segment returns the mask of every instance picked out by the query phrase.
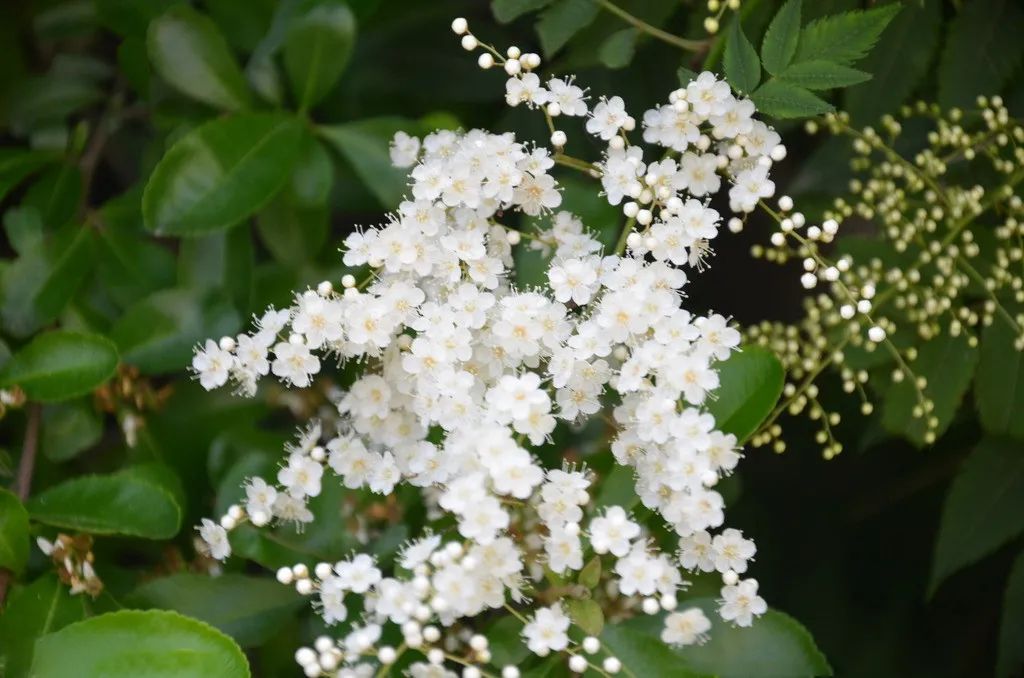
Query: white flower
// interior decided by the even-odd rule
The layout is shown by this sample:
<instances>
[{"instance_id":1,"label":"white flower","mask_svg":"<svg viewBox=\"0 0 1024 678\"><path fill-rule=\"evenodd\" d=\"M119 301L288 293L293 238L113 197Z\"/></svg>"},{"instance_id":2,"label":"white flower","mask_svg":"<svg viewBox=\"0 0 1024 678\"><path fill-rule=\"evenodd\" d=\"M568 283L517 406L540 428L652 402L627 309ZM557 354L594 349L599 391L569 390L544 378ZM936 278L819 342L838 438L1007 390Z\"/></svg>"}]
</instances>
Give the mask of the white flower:
<instances>
[{"instance_id":1,"label":"white flower","mask_svg":"<svg viewBox=\"0 0 1024 678\"><path fill-rule=\"evenodd\" d=\"M637 544L625 557L621 557L616 563L615 570L619 577L619 591L625 595L632 595L636 594L646 596L653 595L657 589L658 581L662 575L663 562L649 554L643 544Z\"/></svg>"},{"instance_id":2,"label":"white flower","mask_svg":"<svg viewBox=\"0 0 1024 678\"><path fill-rule=\"evenodd\" d=\"M576 304L581 306L588 303L599 286L595 258L586 259L569 259L564 261L559 265L552 265L548 272L548 279L556 300L565 303L571 300Z\"/></svg>"},{"instance_id":3,"label":"white flower","mask_svg":"<svg viewBox=\"0 0 1024 678\"><path fill-rule=\"evenodd\" d=\"M549 100L549 92L542 87L538 76L533 73L526 73L516 77L510 78L506 83L506 102L513 107L523 103L532 106L544 104Z\"/></svg>"},{"instance_id":4,"label":"white flower","mask_svg":"<svg viewBox=\"0 0 1024 678\"><path fill-rule=\"evenodd\" d=\"M208 391L224 385L227 381L230 369L234 363L234 357L231 352L222 349L212 340L206 340L203 350L196 352L192 362L192 368L199 376L202 387Z\"/></svg>"},{"instance_id":5,"label":"white flower","mask_svg":"<svg viewBox=\"0 0 1024 678\"><path fill-rule=\"evenodd\" d=\"M584 90L574 85L571 77L566 79L552 78L547 83L551 102L558 104L562 115L573 116L582 116L587 114L587 106L584 100Z\"/></svg>"},{"instance_id":6,"label":"white flower","mask_svg":"<svg viewBox=\"0 0 1024 678\"><path fill-rule=\"evenodd\" d=\"M715 536L712 542L715 568L720 572L725 573L731 569L740 574L747 571L747 561L751 559L756 552L756 547L753 541L744 539L741 531L730 528L725 530L719 535Z\"/></svg>"},{"instance_id":7,"label":"white flower","mask_svg":"<svg viewBox=\"0 0 1024 678\"><path fill-rule=\"evenodd\" d=\"M321 464L306 456L299 454L292 454L287 466L278 472L278 481L293 495L297 497L306 496L319 496L321 489L321 481L323 470Z\"/></svg>"},{"instance_id":8,"label":"white flower","mask_svg":"<svg viewBox=\"0 0 1024 678\"><path fill-rule=\"evenodd\" d=\"M318 358L310 353L309 349L304 343L279 342L273 348L275 359L271 365L273 374L289 382L296 387L307 387L311 382L310 376L320 372L320 362Z\"/></svg>"},{"instance_id":9,"label":"white flower","mask_svg":"<svg viewBox=\"0 0 1024 678\"><path fill-rule=\"evenodd\" d=\"M416 137L411 136L402 131L396 132L389 145L389 153L392 164L396 167L405 168L410 167L415 164L418 158L420 147L420 140Z\"/></svg>"},{"instance_id":10,"label":"white flower","mask_svg":"<svg viewBox=\"0 0 1024 678\"><path fill-rule=\"evenodd\" d=\"M680 541L680 552L679 556L680 564L686 569L691 571L698 569L705 572L715 571L714 552L712 545L712 538L706 530L698 530L692 534L684 537Z\"/></svg>"},{"instance_id":11,"label":"white flower","mask_svg":"<svg viewBox=\"0 0 1024 678\"><path fill-rule=\"evenodd\" d=\"M525 626L522 632L527 641L527 649L540 656L545 656L551 652L564 650L568 645L569 639L567 633L570 623L570 619L564 612L560 604L556 604L549 607L540 608Z\"/></svg>"},{"instance_id":12,"label":"white flower","mask_svg":"<svg viewBox=\"0 0 1024 678\"><path fill-rule=\"evenodd\" d=\"M721 589L721 604L719 610L721 617L727 621L732 621L739 626L751 626L754 617L761 615L768 609L764 599L757 595L758 583L755 579L745 579L732 586L726 586Z\"/></svg>"},{"instance_id":13,"label":"white flower","mask_svg":"<svg viewBox=\"0 0 1024 678\"><path fill-rule=\"evenodd\" d=\"M597 554L611 553L618 557L623 557L629 552L630 542L640 535L640 528L638 524L628 519L626 512L621 506L610 506L603 516L595 518L590 522L589 535L593 549Z\"/></svg>"},{"instance_id":14,"label":"white flower","mask_svg":"<svg viewBox=\"0 0 1024 678\"><path fill-rule=\"evenodd\" d=\"M199 529L200 536L204 543L204 547L209 556L217 560L224 560L231 555L231 548L225 528L209 519L203 518Z\"/></svg>"},{"instance_id":15,"label":"white flower","mask_svg":"<svg viewBox=\"0 0 1024 678\"><path fill-rule=\"evenodd\" d=\"M269 485L262 478L254 477L245 484L246 498L246 510L256 523L256 515L265 515L268 521L273 512L273 506L276 500L278 492L274 487Z\"/></svg>"},{"instance_id":16,"label":"white flower","mask_svg":"<svg viewBox=\"0 0 1024 678\"><path fill-rule=\"evenodd\" d=\"M582 547L578 532L570 532L561 527L554 527L551 531L544 544L548 562L548 566L554 573L563 573L566 569L577 570L583 568L583 556Z\"/></svg>"},{"instance_id":17,"label":"white flower","mask_svg":"<svg viewBox=\"0 0 1024 678\"><path fill-rule=\"evenodd\" d=\"M344 589L360 595L365 593L382 579L381 571L375 566L375 562L372 556L365 554L357 554L350 560L339 561L334 567L337 577L338 584Z\"/></svg>"},{"instance_id":18,"label":"white flower","mask_svg":"<svg viewBox=\"0 0 1024 678\"><path fill-rule=\"evenodd\" d=\"M751 212L761 199L771 197L775 191L775 184L768 177L768 168L759 165L749 169L743 170L735 177L735 183L729 192L730 206L734 211Z\"/></svg>"},{"instance_id":19,"label":"white flower","mask_svg":"<svg viewBox=\"0 0 1024 678\"><path fill-rule=\"evenodd\" d=\"M669 645L684 646L702 642L707 638L707 633L711 628L711 622L700 608L694 607L683 611L673 612L666 616L663 629L661 633L661 640Z\"/></svg>"},{"instance_id":20,"label":"white flower","mask_svg":"<svg viewBox=\"0 0 1024 678\"><path fill-rule=\"evenodd\" d=\"M623 98L616 96L609 99L602 99L594 108L586 125L587 132L607 141L617 134L620 128L624 126L629 116L626 114Z\"/></svg>"}]
</instances>

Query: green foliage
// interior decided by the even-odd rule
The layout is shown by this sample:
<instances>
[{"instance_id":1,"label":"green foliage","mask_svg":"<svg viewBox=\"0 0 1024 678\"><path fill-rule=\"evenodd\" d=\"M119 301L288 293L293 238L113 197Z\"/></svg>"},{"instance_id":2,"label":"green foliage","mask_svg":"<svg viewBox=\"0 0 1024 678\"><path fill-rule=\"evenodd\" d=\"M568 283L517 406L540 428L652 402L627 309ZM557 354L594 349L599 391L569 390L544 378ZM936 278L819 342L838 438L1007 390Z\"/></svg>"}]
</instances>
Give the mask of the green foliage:
<instances>
[{"instance_id":1,"label":"green foliage","mask_svg":"<svg viewBox=\"0 0 1024 678\"><path fill-rule=\"evenodd\" d=\"M99 335L61 330L55 330L37 335L28 345L16 352L0 371L0 387L20 386L30 399L46 402L66 400L86 394L107 380L113 374L118 362L117 349L111 341Z\"/></svg>"},{"instance_id":2,"label":"green foliage","mask_svg":"<svg viewBox=\"0 0 1024 678\"><path fill-rule=\"evenodd\" d=\"M1020 553L1016 558L1009 576L1003 600L1002 616L1000 627L999 646L996 673L997 678L1007 678L1015 673L1024 662L1024 650L1019 639L1024 636L1024 553Z\"/></svg>"},{"instance_id":3,"label":"green foliage","mask_svg":"<svg viewBox=\"0 0 1024 678\"><path fill-rule=\"evenodd\" d=\"M601 607L595 600L588 598L582 599L567 599L566 604L567 610L573 623L588 635L597 636L601 634L605 624L604 614Z\"/></svg>"},{"instance_id":4,"label":"green foliage","mask_svg":"<svg viewBox=\"0 0 1024 678\"><path fill-rule=\"evenodd\" d=\"M499 22L506 23L512 21L520 16L529 12L541 9L547 5L551 4L552 0L492 0L491 5L492 11L495 17Z\"/></svg>"},{"instance_id":5,"label":"green foliage","mask_svg":"<svg viewBox=\"0 0 1024 678\"><path fill-rule=\"evenodd\" d=\"M717 366L721 386L713 400L708 403L708 409L715 417L717 427L724 432L733 433L741 442L751 435L774 408L782 392L784 377L782 365L770 351L757 346L746 346L740 351L732 354L728 359Z\"/></svg>"},{"instance_id":6,"label":"green foliage","mask_svg":"<svg viewBox=\"0 0 1024 678\"><path fill-rule=\"evenodd\" d=\"M40 442L40 451L50 460L60 462L69 460L95 445L103 434L103 422L89 399L84 398L44 407L42 417L42 430Z\"/></svg>"},{"instance_id":7,"label":"green foliage","mask_svg":"<svg viewBox=\"0 0 1024 678\"><path fill-rule=\"evenodd\" d=\"M993 323L985 329L982 336L974 388L975 401L980 421L988 433L996 435L1009 435L1019 440L1024 439L1024 417L1020 416L1024 409L1024 355L1014 347L1015 333L1003 317L997 317Z\"/></svg>"},{"instance_id":8,"label":"green foliage","mask_svg":"<svg viewBox=\"0 0 1024 678\"><path fill-rule=\"evenodd\" d=\"M773 75L778 75L785 71L792 61L797 49L798 42L800 38L802 0L788 0L775 16L765 34L761 49L761 60L766 70Z\"/></svg>"},{"instance_id":9,"label":"green foliage","mask_svg":"<svg viewBox=\"0 0 1024 678\"><path fill-rule=\"evenodd\" d=\"M799 62L824 59L843 65L850 65L865 57L878 40L888 24L901 9L901 4L892 3L865 10L856 10L828 16L810 23L802 31L795 61Z\"/></svg>"},{"instance_id":10,"label":"green foliage","mask_svg":"<svg viewBox=\"0 0 1024 678\"><path fill-rule=\"evenodd\" d=\"M29 523L28 514L18 498L13 493L0 488L0 568L5 568L19 575L23 570L28 558L29 534Z\"/></svg>"},{"instance_id":11,"label":"green foliage","mask_svg":"<svg viewBox=\"0 0 1024 678\"><path fill-rule=\"evenodd\" d=\"M934 592L947 577L964 567L981 559L1024 531L1024 447L1012 441L992 438L983 440L971 452L955 478L944 503L929 586L929 591Z\"/></svg>"},{"instance_id":12,"label":"green foliage","mask_svg":"<svg viewBox=\"0 0 1024 678\"><path fill-rule=\"evenodd\" d=\"M635 52L636 44L639 34L638 30L631 28L626 28L612 34L601 46L599 50L599 56L602 63L609 68L615 69L627 67L632 60Z\"/></svg>"},{"instance_id":13,"label":"green foliage","mask_svg":"<svg viewBox=\"0 0 1024 678\"><path fill-rule=\"evenodd\" d=\"M284 47L284 61L293 90L293 94L300 110L306 110L322 100L331 90L346 67L354 45L356 28L355 18L347 5L339 0L329 0L313 4L308 10L293 20L290 26Z\"/></svg>"},{"instance_id":14,"label":"green foliage","mask_svg":"<svg viewBox=\"0 0 1024 678\"><path fill-rule=\"evenodd\" d=\"M72 596L67 586L52 573L47 573L27 585L18 587L11 591L5 606L4 614L0 616L0 635L4 640L0 653L5 663L4 668L7 676L18 678L28 675L37 640L70 624L84 619L89 613L88 604L83 596Z\"/></svg>"},{"instance_id":15,"label":"green foliage","mask_svg":"<svg viewBox=\"0 0 1024 678\"><path fill-rule=\"evenodd\" d=\"M1024 58L1024 43L1018 38L1024 30L1024 13L1019 4L1011 0L979 0L966 3L949 26L941 56L938 73L938 102L945 107L971 105L978 95L987 95L1001 91L1012 73ZM983 58L978 58L977 49L987 44Z\"/></svg>"},{"instance_id":16,"label":"green foliage","mask_svg":"<svg viewBox=\"0 0 1024 678\"><path fill-rule=\"evenodd\" d=\"M347 161L375 195L381 206L397 204L406 191L406 171L392 166L388 149L390 140L397 131L415 129L415 123L399 118L378 118L340 125L322 126L317 130Z\"/></svg>"},{"instance_id":17,"label":"green foliage","mask_svg":"<svg viewBox=\"0 0 1024 678\"><path fill-rule=\"evenodd\" d=\"M743 32L739 20L734 20L731 25L729 34L726 44L724 58L724 67L726 76L731 86L739 92L752 92L760 82L761 76L761 63L755 50Z\"/></svg>"},{"instance_id":18,"label":"green foliage","mask_svg":"<svg viewBox=\"0 0 1024 678\"><path fill-rule=\"evenodd\" d=\"M594 0L555 0L552 4L541 12L537 27L537 32L544 55L550 57L563 48L570 39L594 20L599 10L598 5Z\"/></svg>"},{"instance_id":19,"label":"green foliage","mask_svg":"<svg viewBox=\"0 0 1024 678\"><path fill-rule=\"evenodd\" d=\"M38 641L31 671L32 675L101 675L105 674L145 676L149 678L243 678L250 675L244 655L231 639L211 627L173 612L125 610L106 614L72 624L43 637Z\"/></svg>"}]
</instances>

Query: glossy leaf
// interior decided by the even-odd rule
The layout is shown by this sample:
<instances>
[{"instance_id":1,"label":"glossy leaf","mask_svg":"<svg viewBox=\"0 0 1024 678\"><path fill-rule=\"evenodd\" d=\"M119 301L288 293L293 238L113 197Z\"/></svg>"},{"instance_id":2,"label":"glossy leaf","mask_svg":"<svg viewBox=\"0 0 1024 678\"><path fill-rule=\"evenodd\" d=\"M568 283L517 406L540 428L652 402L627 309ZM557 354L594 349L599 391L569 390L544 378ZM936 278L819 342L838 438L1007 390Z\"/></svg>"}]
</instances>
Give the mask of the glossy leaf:
<instances>
[{"instance_id":1,"label":"glossy leaf","mask_svg":"<svg viewBox=\"0 0 1024 678\"><path fill-rule=\"evenodd\" d=\"M999 630L999 643L996 673L997 678L1008 678L1016 674L1024 664L1024 645L1020 641L1024 636L1024 551L1016 556L1007 582L1002 607L1002 614Z\"/></svg>"},{"instance_id":2,"label":"glossy leaf","mask_svg":"<svg viewBox=\"0 0 1024 678\"><path fill-rule=\"evenodd\" d=\"M804 88L793 85L778 79L772 79L759 87L751 96L760 112L779 119L811 117L832 111L832 106Z\"/></svg>"},{"instance_id":3,"label":"glossy leaf","mask_svg":"<svg viewBox=\"0 0 1024 678\"><path fill-rule=\"evenodd\" d=\"M741 442L749 437L774 408L782 391L784 380L784 371L780 362L769 350L758 346L747 346L715 366L719 374L720 386L707 404L708 410L715 416L717 429L735 435Z\"/></svg>"},{"instance_id":4,"label":"glossy leaf","mask_svg":"<svg viewBox=\"0 0 1024 678\"><path fill-rule=\"evenodd\" d=\"M724 58L725 74L731 86L738 91L746 93L752 92L760 82L761 76L761 63L754 48L744 33L737 16L732 22L726 44Z\"/></svg>"},{"instance_id":5,"label":"glossy leaf","mask_svg":"<svg viewBox=\"0 0 1024 678\"><path fill-rule=\"evenodd\" d=\"M252 289L254 258L252 238L249 227L239 227L229 231L215 233L187 240L182 243L178 260L178 285L199 292L204 290L229 294L232 302L241 315L247 315Z\"/></svg>"},{"instance_id":6,"label":"glossy leaf","mask_svg":"<svg viewBox=\"0 0 1024 678\"><path fill-rule=\"evenodd\" d=\"M84 395L103 383L113 375L118 363L118 354L115 345L103 336L63 330L56 330L37 335L30 343L16 352L0 371L0 387L20 386L31 400L50 402L65 400Z\"/></svg>"},{"instance_id":7,"label":"glossy leaf","mask_svg":"<svg viewBox=\"0 0 1024 678\"><path fill-rule=\"evenodd\" d=\"M29 547L28 514L18 497L8 490L0 488L0 569L12 570L16 575L21 573L27 561Z\"/></svg>"},{"instance_id":8,"label":"glossy leaf","mask_svg":"<svg viewBox=\"0 0 1024 678\"><path fill-rule=\"evenodd\" d=\"M976 446L961 467L951 486L943 507L929 587L931 593L951 574L983 558L1024 531L1024 445L1004 439L993 438L984 440Z\"/></svg>"},{"instance_id":9,"label":"glossy leaf","mask_svg":"<svg viewBox=\"0 0 1024 678\"><path fill-rule=\"evenodd\" d=\"M1013 346L1017 335L1004 318L997 315L991 325L985 328L981 340L977 372L974 384L975 403L981 423L987 432L994 434L1004 434L1024 441L1024 419L1021 415L1024 410L1024 355Z\"/></svg>"},{"instance_id":10,"label":"glossy leaf","mask_svg":"<svg viewBox=\"0 0 1024 678\"><path fill-rule=\"evenodd\" d=\"M856 10L824 17L806 26L801 34L795 59L797 62L822 59L845 65L849 65L863 58L873 47L888 24L901 9L902 3L894 3L875 7L867 10Z\"/></svg>"},{"instance_id":11,"label":"glossy leaf","mask_svg":"<svg viewBox=\"0 0 1024 678\"><path fill-rule=\"evenodd\" d=\"M153 171L143 195L143 214L147 228L161 235L191 236L231 227L263 206L289 177L301 147L302 125L296 118L282 114L252 113L214 120L199 127L178 141L167 153Z\"/></svg>"},{"instance_id":12,"label":"glossy leaf","mask_svg":"<svg viewBox=\"0 0 1024 678\"><path fill-rule=\"evenodd\" d=\"M795 54L800 36L802 0L789 0L781 7L769 25L763 40L761 50L761 60L765 68L769 73L777 75L787 68L792 61Z\"/></svg>"},{"instance_id":13,"label":"glossy leaf","mask_svg":"<svg viewBox=\"0 0 1024 678\"><path fill-rule=\"evenodd\" d=\"M17 586L12 589L6 602L4 612L0 617L0 638L4 639L0 647L0 655L6 663L4 667L5 675L11 678L20 678L27 675L33 658L35 643L38 638L85 618L88 613L87 595L72 596L67 584L61 582L53 572L43 575L27 586Z\"/></svg>"},{"instance_id":14,"label":"glossy leaf","mask_svg":"<svg viewBox=\"0 0 1024 678\"><path fill-rule=\"evenodd\" d=\"M43 454L52 461L61 462L71 459L98 442L103 432L103 423L90 398L47 406L43 409L41 429L40 448Z\"/></svg>"},{"instance_id":15,"label":"glossy leaf","mask_svg":"<svg viewBox=\"0 0 1024 678\"><path fill-rule=\"evenodd\" d=\"M331 91L347 65L355 42L356 26L355 17L347 5L339 0L325 0L314 5L306 12L292 21L284 48L284 61L292 86L294 96L301 110L307 110L324 98Z\"/></svg>"},{"instance_id":16,"label":"glossy leaf","mask_svg":"<svg viewBox=\"0 0 1024 678\"><path fill-rule=\"evenodd\" d=\"M825 90L850 86L865 82L871 78L871 74L851 67L822 60L809 60L793 64L787 68L779 75L780 79L797 86L812 90Z\"/></svg>"},{"instance_id":17,"label":"glossy leaf","mask_svg":"<svg viewBox=\"0 0 1024 678\"><path fill-rule=\"evenodd\" d=\"M570 39L594 20L599 10L599 5L592 0L556 0L541 13L536 28L544 55L550 57L560 50Z\"/></svg>"},{"instance_id":18,"label":"glossy leaf","mask_svg":"<svg viewBox=\"0 0 1024 678\"><path fill-rule=\"evenodd\" d=\"M968 338L964 335L953 337L946 333L926 342L919 347L918 358L909 365L916 376L922 376L928 381L923 393L934 402L934 409L926 415L937 418L938 424L934 432L938 437L948 428L965 394L970 386L978 358L978 349L969 345ZM926 444L927 423L924 417L914 417L913 412L918 403L917 393L911 378L907 377L898 383L893 383L886 394L882 416L883 426L892 433L902 435L919 446Z\"/></svg>"},{"instance_id":19,"label":"glossy leaf","mask_svg":"<svg viewBox=\"0 0 1024 678\"><path fill-rule=\"evenodd\" d=\"M418 123L400 118L374 118L351 123L320 127L319 132L349 163L366 186L377 198L381 206L387 209L395 209L407 191L407 170L393 167L390 160L389 145L394 133L401 130L411 134L419 131Z\"/></svg>"},{"instance_id":20,"label":"glossy leaf","mask_svg":"<svg viewBox=\"0 0 1024 678\"><path fill-rule=\"evenodd\" d=\"M179 573L149 581L134 591L130 598L133 604L141 607L173 610L208 623L234 638L242 647L263 643L293 616L293 612L304 603L293 591L268 578L243 576L238 574L224 574L216 577L190 573Z\"/></svg>"},{"instance_id":21,"label":"glossy leaf","mask_svg":"<svg viewBox=\"0 0 1024 678\"><path fill-rule=\"evenodd\" d=\"M250 675L244 655L229 637L201 622L170 611L146 611L125 610L102 615L73 624L41 638L37 644L31 674L37 676L78 675L87 676L112 675L128 675L147 678L244 678Z\"/></svg>"},{"instance_id":22,"label":"glossy leaf","mask_svg":"<svg viewBox=\"0 0 1024 678\"><path fill-rule=\"evenodd\" d=\"M247 84L224 38L212 20L185 4L178 4L150 23L147 38L149 56L158 74L171 85L186 95L217 108L234 111L247 108L251 102Z\"/></svg>"},{"instance_id":23,"label":"glossy leaf","mask_svg":"<svg viewBox=\"0 0 1024 678\"><path fill-rule=\"evenodd\" d=\"M97 534L125 535L153 539L168 539L176 535L181 525L183 514L180 483L168 467L156 465L140 465L107 475L86 475L73 478L34 495L29 501L27 507L33 520L52 526Z\"/></svg>"}]
</instances>

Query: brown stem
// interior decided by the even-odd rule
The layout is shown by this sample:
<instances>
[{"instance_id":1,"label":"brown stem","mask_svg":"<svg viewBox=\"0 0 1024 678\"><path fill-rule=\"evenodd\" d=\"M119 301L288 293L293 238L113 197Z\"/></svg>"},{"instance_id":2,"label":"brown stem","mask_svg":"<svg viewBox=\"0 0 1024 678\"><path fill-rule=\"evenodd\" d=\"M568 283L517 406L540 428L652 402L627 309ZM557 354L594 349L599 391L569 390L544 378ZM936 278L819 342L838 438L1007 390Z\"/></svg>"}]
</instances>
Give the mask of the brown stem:
<instances>
[{"instance_id":1,"label":"brown stem","mask_svg":"<svg viewBox=\"0 0 1024 678\"><path fill-rule=\"evenodd\" d=\"M31 403L28 407L28 414L27 425L14 490L20 501L26 502L31 488L31 483L38 447L41 416L41 405L37 403ZM0 607L4 603L10 579L10 572L6 570L0 570Z\"/></svg>"}]
</instances>

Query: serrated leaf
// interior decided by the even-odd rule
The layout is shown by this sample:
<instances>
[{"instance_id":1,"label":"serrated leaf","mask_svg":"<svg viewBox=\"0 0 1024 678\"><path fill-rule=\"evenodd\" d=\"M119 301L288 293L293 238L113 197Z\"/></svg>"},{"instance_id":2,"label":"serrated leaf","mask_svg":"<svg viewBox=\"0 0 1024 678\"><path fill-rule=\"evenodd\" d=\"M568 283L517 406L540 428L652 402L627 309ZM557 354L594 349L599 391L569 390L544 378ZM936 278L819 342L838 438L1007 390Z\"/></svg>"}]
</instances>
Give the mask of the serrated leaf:
<instances>
[{"instance_id":1,"label":"serrated leaf","mask_svg":"<svg viewBox=\"0 0 1024 678\"><path fill-rule=\"evenodd\" d=\"M639 30L632 28L626 28L612 34L604 41L599 49L598 56L602 63L609 68L614 69L624 68L632 62Z\"/></svg>"},{"instance_id":2,"label":"serrated leaf","mask_svg":"<svg viewBox=\"0 0 1024 678\"><path fill-rule=\"evenodd\" d=\"M157 73L172 86L186 95L220 109L235 111L247 108L251 102L248 86L222 34L212 20L187 5L178 4L150 23L147 36L148 53Z\"/></svg>"},{"instance_id":3,"label":"serrated leaf","mask_svg":"<svg viewBox=\"0 0 1024 678\"><path fill-rule=\"evenodd\" d=\"M122 610L75 623L41 638L37 645L30 675L39 676L78 675L82 676L123 675L145 676L151 678L246 678L250 675L245 656L230 638L212 627L174 612L152 610L146 611Z\"/></svg>"},{"instance_id":4,"label":"serrated leaf","mask_svg":"<svg viewBox=\"0 0 1024 678\"><path fill-rule=\"evenodd\" d=\"M23 570L28 558L29 544L29 527L28 514L18 497L6 489L0 488L0 569L10 570L19 575Z\"/></svg>"},{"instance_id":5,"label":"serrated leaf","mask_svg":"<svg viewBox=\"0 0 1024 678\"><path fill-rule=\"evenodd\" d=\"M189 236L229 228L261 208L288 179L302 146L303 127L297 118L288 115L267 113L247 113L211 121L197 128L179 140L158 163L146 185L142 204L146 228L159 234Z\"/></svg>"},{"instance_id":6,"label":"serrated leaf","mask_svg":"<svg viewBox=\"0 0 1024 678\"><path fill-rule=\"evenodd\" d=\"M592 0L555 0L555 2L542 12L536 27L544 55L550 58L557 52L575 35L594 20L599 10L598 4Z\"/></svg>"},{"instance_id":7,"label":"serrated leaf","mask_svg":"<svg viewBox=\"0 0 1024 678\"><path fill-rule=\"evenodd\" d=\"M285 623L304 602L293 591L268 578L226 574L214 577L190 573L180 573L151 580L133 591L130 596L133 606L173 610L205 622L232 636L243 648L263 643Z\"/></svg>"},{"instance_id":8,"label":"serrated leaf","mask_svg":"<svg viewBox=\"0 0 1024 678\"><path fill-rule=\"evenodd\" d=\"M926 417L937 417L938 425L934 432L937 437L942 435L951 423L962 399L970 385L978 358L978 349L969 345L968 339L964 334L954 338L947 333L927 341L919 347L918 356L909 366L916 376L925 378L927 383L923 393L934 402L934 409L923 417L913 417L913 411L918 402L917 393L909 375L900 382L892 384L885 397L882 419L883 424L889 432L901 435L919 446L925 445Z\"/></svg>"},{"instance_id":9,"label":"serrated leaf","mask_svg":"<svg viewBox=\"0 0 1024 678\"><path fill-rule=\"evenodd\" d=\"M781 80L811 90L826 90L844 87L865 82L871 78L871 74L851 67L823 60L810 60L797 63L791 65L777 77Z\"/></svg>"},{"instance_id":10,"label":"serrated leaf","mask_svg":"<svg viewBox=\"0 0 1024 678\"><path fill-rule=\"evenodd\" d=\"M872 75L872 80L850 88L845 92L844 107L856 124L863 125L875 122L885 113L894 113L915 90L929 72L940 37L942 22L942 0L924 0L906 4L883 33L876 47L860 63L861 68Z\"/></svg>"},{"instance_id":11,"label":"serrated leaf","mask_svg":"<svg viewBox=\"0 0 1024 678\"><path fill-rule=\"evenodd\" d=\"M103 383L112 376L118 363L118 355L115 345L108 339L99 335L63 330L56 330L36 335L30 343L16 352L0 371L0 387L20 386L31 400L50 402L65 400L84 395Z\"/></svg>"},{"instance_id":12,"label":"serrated leaf","mask_svg":"<svg viewBox=\"0 0 1024 678\"><path fill-rule=\"evenodd\" d=\"M832 106L806 89L774 78L761 85L751 96L757 108L761 113L780 119L810 117L823 114L833 110Z\"/></svg>"},{"instance_id":13,"label":"serrated leaf","mask_svg":"<svg viewBox=\"0 0 1024 678\"><path fill-rule=\"evenodd\" d=\"M1024 665L1024 645L1019 640L1024 637L1024 551L1016 557L1010 572L1003 599L1001 620L999 630L999 644L996 671L997 678L1009 678Z\"/></svg>"},{"instance_id":14,"label":"serrated leaf","mask_svg":"<svg viewBox=\"0 0 1024 678\"><path fill-rule=\"evenodd\" d=\"M178 534L183 516L181 484L168 467L156 465L140 465L107 475L86 475L73 478L36 494L29 500L27 507L33 520L52 526L95 534L135 536L150 539L168 539Z\"/></svg>"},{"instance_id":15,"label":"serrated leaf","mask_svg":"<svg viewBox=\"0 0 1024 678\"><path fill-rule=\"evenodd\" d=\"M566 599L565 602L568 613L574 624L584 631L587 635L596 636L600 635L605 625L604 615L601 607L594 599Z\"/></svg>"},{"instance_id":16,"label":"serrated leaf","mask_svg":"<svg viewBox=\"0 0 1024 678\"><path fill-rule=\"evenodd\" d=\"M948 576L988 555L1024 531L1024 445L1005 439L992 438L982 440L969 455L954 479L944 503L928 591L932 594Z\"/></svg>"},{"instance_id":17,"label":"serrated leaf","mask_svg":"<svg viewBox=\"0 0 1024 678\"><path fill-rule=\"evenodd\" d=\"M788 0L776 14L765 33L761 49L761 59L765 68L769 73L777 75L787 68L792 61L797 49L798 41L800 37L801 17L801 0Z\"/></svg>"},{"instance_id":18,"label":"serrated leaf","mask_svg":"<svg viewBox=\"0 0 1024 678\"><path fill-rule=\"evenodd\" d=\"M1024 440L1024 390L1024 354L1014 346L1017 335L1004 318L997 315L992 324L985 328L981 339L978 365L974 385L975 403L983 429L992 434L1005 435Z\"/></svg>"},{"instance_id":19,"label":"serrated leaf","mask_svg":"<svg viewBox=\"0 0 1024 678\"><path fill-rule=\"evenodd\" d=\"M35 643L37 639L87 617L86 595L71 596L68 586L60 581L51 571L41 576L30 584L13 588L6 603L4 614L0 615L0 638L4 639L2 650L5 674L11 678L26 676L32 661Z\"/></svg>"},{"instance_id":20,"label":"serrated leaf","mask_svg":"<svg viewBox=\"0 0 1024 678\"><path fill-rule=\"evenodd\" d=\"M577 582L588 589L593 589L599 584L602 571L601 561L600 556L595 555L591 559L580 572Z\"/></svg>"},{"instance_id":21,"label":"serrated leaf","mask_svg":"<svg viewBox=\"0 0 1024 678\"><path fill-rule=\"evenodd\" d=\"M355 42L356 24L354 15L346 4L337 0L323 0L292 21L284 47L284 61L292 86L294 96L301 110L307 110L324 98L334 86L347 65Z\"/></svg>"},{"instance_id":22,"label":"serrated leaf","mask_svg":"<svg viewBox=\"0 0 1024 678\"><path fill-rule=\"evenodd\" d=\"M541 9L552 3L552 0L492 0L491 5L492 12L496 20L500 23L507 23L512 21L524 14Z\"/></svg>"},{"instance_id":23,"label":"serrated leaf","mask_svg":"<svg viewBox=\"0 0 1024 678\"><path fill-rule=\"evenodd\" d=\"M801 33L795 60L796 62L822 59L846 65L850 65L864 57L873 47L888 24L901 8L901 3L893 3L866 10L856 10L822 18L806 26Z\"/></svg>"},{"instance_id":24,"label":"serrated leaf","mask_svg":"<svg viewBox=\"0 0 1024 678\"><path fill-rule=\"evenodd\" d=\"M707 404L708 411L715 416L716 426L721 431L735 435L740 442L751 435L774 408L782 391L785 375L781 363L770 350L757 346L745 346L741 351L734 353L725 361L715 364L721 384Z\"/></svg>"},{"instance_id":25,"label":"serrated leaf","mask_svg":"<svg viewBox=\"0 0 1024 678\"><path fill-rule=\"evenodd\" d=\"M724 55L724 66L726 78L735 90L745 93L752 92L760 82L761 76L761 63L755 50L743 31L738 16L733 20L727 39Z\"/></svg>"},{"instance_id":26,"label":"serrated leaf","mask_svg":"<svg viewBox=\"0 0 1024 678\"><path fill-rule=\"evenodd\" d=\"M972 106L977 95L991 95L999 93L1024 57L1024 42L1020 38L1024 30L1024 12L1016 0L976 0L966 4L949 26L938 70L938 102L945 108L956 106Z\"/></svg>"}]
</instances>

